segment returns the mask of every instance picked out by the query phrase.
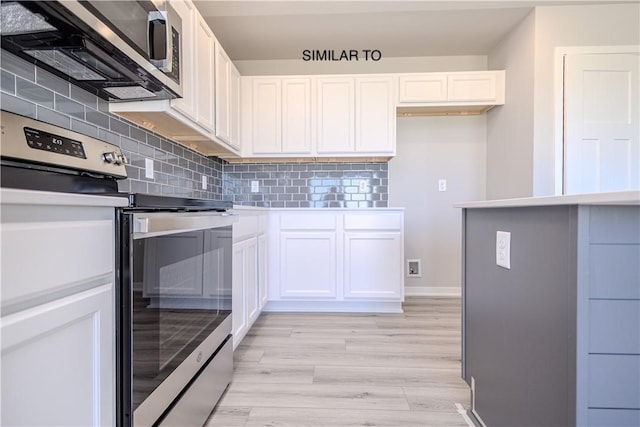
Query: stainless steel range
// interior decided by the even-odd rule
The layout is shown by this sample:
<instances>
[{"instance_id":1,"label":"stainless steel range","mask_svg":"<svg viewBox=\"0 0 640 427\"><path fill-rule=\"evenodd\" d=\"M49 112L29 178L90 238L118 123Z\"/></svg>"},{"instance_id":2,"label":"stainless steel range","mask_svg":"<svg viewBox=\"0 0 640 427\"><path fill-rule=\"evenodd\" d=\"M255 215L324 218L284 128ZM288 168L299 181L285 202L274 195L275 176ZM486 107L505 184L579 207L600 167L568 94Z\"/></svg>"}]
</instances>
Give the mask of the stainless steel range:
<instances>
[{"instance_id":1,"label":"stainless steel range","mask_svg":"<svg viewBox=\"0 0 640 427\"><path fill-rule=\"evenodd\" d=\"M233 368L231 330L231 288L232 247L230 202L176 198L117 192L117 180L126 178L125 159L118 147L86 136L2 110L2 187L68 193L128 197L128 207L117 208L116 225L116 373L116 418L118 426L192 426L203 425L230 381Z\"/></svg>"}]
</instances>

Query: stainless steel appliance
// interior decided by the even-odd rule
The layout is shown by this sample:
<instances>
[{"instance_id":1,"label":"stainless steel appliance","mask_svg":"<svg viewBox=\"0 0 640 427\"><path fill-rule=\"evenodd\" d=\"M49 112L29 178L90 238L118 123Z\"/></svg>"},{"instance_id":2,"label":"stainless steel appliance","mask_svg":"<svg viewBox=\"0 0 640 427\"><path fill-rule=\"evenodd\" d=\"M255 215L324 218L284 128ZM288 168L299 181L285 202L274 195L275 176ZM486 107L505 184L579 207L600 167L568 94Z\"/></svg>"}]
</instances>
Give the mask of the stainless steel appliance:
<instances>
[{"instance_id":1,"label":"stainless steel appliance","mask_svg":"<svg viewBox=\"0 0 640 427\"><path fill-rule=\"evenodd\" d=\"M176 98L182 96L181 75L181 19L166 0L112 1L79 1L75 0L53 1L24 1L2 0L0 7L0 29L2 48L15 54L109 101Z\"/></svg>"},{"instance_id":2,"label":"stainless steel appliance","mask_svg":"<svg viewBox=\"0 0 640 427\"><path fill-rule=\"evenodd\" d=\"M149 426L192 426L203 425L230 381L233 369L231 330L231 295L232 218L227 211L227 202L195 201L135 194L131 199L130 208L124 209L121 216L121 252L122 292L120 301L122 332L120 337L122 353L132 358L121 360L120 425Z\"/></svg>"},{"instance_id":3,"label":"stainless steel appliance","mask_svg":"<svg viewBox=\"0 0 640 427\"><path fill-rule=\"evenodd\" d=\"M125 162L119 147L64 129L2 110L0 120L2 128L1 169L3 187L69 193L128 197L128 207L117 209L116 258L116 413L118 426L143 426L160 425L193 426L203 424L230 381L233 369L231 330L231 289L232 248L230 202L177 198L117 192L117 180L126 177Z\"/></svg>"}]
</instances>

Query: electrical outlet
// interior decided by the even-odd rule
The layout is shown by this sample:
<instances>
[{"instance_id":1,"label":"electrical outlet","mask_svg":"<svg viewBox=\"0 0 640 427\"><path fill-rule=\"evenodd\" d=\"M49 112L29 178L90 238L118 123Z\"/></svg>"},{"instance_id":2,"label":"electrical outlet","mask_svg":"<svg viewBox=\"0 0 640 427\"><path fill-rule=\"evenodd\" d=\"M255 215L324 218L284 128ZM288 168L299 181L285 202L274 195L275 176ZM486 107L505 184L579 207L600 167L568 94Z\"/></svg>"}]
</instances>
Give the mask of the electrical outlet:
<instances>
[{"instance_id":1,"label":"electrical outlet","mask_svg":"<svg viewBox=\"0 0 640 427\"><path fill-rule=\"evenodd\" d=\"M438 191L443 192L447 191L447 183L446 179L440 179L438 182Z\"/></svg>"},{"instance_id":2,"label":"electrical outlet","mask_svg":"<svg viewBox=\"0 0 640 427\"><path fill-rule=\"evenodd\" d=\"M207 178L204 174L202 177L202 189L205 190L207 189L207 184L208 186L207 179Z\"/></svg>"},{"instance_id":3,"label":"electrical outlet","mask_svg":"<svg viewBox=\"0 0 640 427\"><path fill-rule=\"evenodd\" d=\"M497 231L496 238L496 264L506 269L510 269L510 258L511 236L511 232Z\"/></svg>"},{"instance_id":4,"label":"electrical outlet","mask_svg":"<svg viewBox=\"0 0 640 427\"><path fill-rule=\"evenodd\" d=\"M251 191L252 193L256 193L259 192L259 181L253 180L255 181L251 181Z\"/></svg>"},{"instance_id":5,"label":"electrical outlet","mask_svg":"<svg viewBox=\"0 0 640 427\"><path fill-rule=\"evenodd\" d=\"M366 193L368 190L367 181L365 180L360 180L359 185L359 192L362 193Z\"/></svg>"},{"instance_id":6,"label":"electrical outlet","mask_svg":"<svg viewBox=\"0 0 640 427\"><path fill-rule=\"evenodd\" d=\"M154 163L152 159L146 158L145 159L145 178L149 179L153 179L154 177Z\"/></svg>"}]
</instances>

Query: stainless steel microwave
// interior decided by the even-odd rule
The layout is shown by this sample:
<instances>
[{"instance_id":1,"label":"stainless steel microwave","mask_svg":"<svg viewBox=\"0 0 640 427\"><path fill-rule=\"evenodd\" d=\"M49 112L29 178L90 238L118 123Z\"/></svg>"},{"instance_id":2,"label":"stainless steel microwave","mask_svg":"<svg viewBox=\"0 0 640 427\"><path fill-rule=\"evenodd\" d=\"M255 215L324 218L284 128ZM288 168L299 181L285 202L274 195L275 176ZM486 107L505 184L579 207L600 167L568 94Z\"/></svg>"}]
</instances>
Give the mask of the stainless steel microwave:
<instances>
[{"instance_id":1,"label":"stainless steel microwave","mask_svg":"<svg viewBox=\"0 0 640 427\"><path fill-rule=\"evenodd\" d=\"M2 49L13 53L109 101L121 101L176 98L182 96L181 75L181 21L179 16L171 7L167 0L109 1L79 1L75 0L53 1L24 1L2 0L0 14L0 29Z\"/></svg>"}]
</instances>

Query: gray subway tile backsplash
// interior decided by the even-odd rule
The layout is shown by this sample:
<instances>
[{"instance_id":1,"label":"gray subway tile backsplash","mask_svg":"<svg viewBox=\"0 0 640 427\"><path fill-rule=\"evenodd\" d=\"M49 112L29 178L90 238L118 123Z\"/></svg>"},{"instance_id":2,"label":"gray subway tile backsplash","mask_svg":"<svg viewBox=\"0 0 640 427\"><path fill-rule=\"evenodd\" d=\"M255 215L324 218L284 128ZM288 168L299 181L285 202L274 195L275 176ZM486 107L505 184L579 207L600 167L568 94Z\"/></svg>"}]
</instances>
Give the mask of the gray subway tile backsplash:
<instances>
[{"instance_id":1,"label":"gray subway tile backsplash","mask_svg":"<svg viewBox=\"0 0 640 427\"><path fill-rule=\"evenodd\" d=\"M266 207L286 207L297 208L320 207L349 207L364 208L388 206L388 164L384 162L366 163L331 163L327 162L295 163L284 162L276 164L224 164L223 184L224 198L232 201L236 204ZM251 181L258 181L258 192L251 192ZM360 188L360 182L364 181L364 187Z\"/></svg>"},{"instance_id":2,"label":"gray subway tile backsplash","mask_svg":"<svg viewBox=\"0 0 640 427\"><path fill-rule=\"evenodd\" d=\"M107 103L96 96L57 77L3 50L0 65L2 76L0 105L2 109L80 132L119 146L131 162L127 167L128 179L119 181L119 191L231 201L237 204L257 206L302 208L315 207L386 207L388 203L388 163L338 163L318 162L300 163L296 162L232 164L218 158L204 156L161 136L145 130L109 112ZM145 157L154 159L154 179L145 178ZM257 193L251 193L251 181L258 181L259 189ZM201 188L202 175L208 176L206 190ZM365 181L365 185L361 190L360 181Z\"/></svg>"},{"instance_id":3,"label":"gray subway tile backsplash","mask_svg":"<svg viewBox=\"0 0 640 427\"><path fill-rule=\"evenodd\" d=\"M146 131L110 113L106 102L87 92L3 50L0 65L2 76L0 107L4 110L27 116L100 139L120 147L132 162L127 167L128 178L118 182L120 191L126 191L220 200L223 196L222 183L222 160L198 154L158 135ZM155 179L145 179L144 168L145 156L154 159ZM201 189L201 173L207 173L209 185L205 191ZM165 173L169 165L171 174ZM178 163L181 167L173 168Z\"/></svg>"}]
</instances>

